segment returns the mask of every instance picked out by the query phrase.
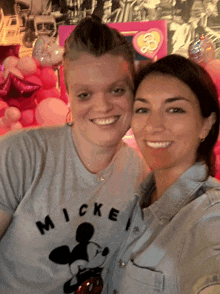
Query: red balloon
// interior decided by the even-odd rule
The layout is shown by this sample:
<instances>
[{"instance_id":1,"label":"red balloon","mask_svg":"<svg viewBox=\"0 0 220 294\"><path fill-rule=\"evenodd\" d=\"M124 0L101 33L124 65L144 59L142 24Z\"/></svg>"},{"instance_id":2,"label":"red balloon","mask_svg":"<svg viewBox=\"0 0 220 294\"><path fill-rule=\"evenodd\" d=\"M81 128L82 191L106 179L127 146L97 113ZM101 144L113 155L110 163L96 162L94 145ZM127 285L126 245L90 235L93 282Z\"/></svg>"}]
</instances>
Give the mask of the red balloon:
<instances>
[{"instance_id":1,"label":"red balloon","mask_svg":"<svg viewBox=\"0 0 220 294\"><path fill-rule=\"evenodd\" d=\"M25 126L32 125L34 123L35 117L35 113L33 109L29 109L27 110L26 110L22 112L21 113L21 117L20 121L24 127Z\"/></svg>"},{"instance_id":2,"label":"red balloon","mask_svg":"<svg viewBox=\"0 0 220 294\"><path fill-rule=\"evenodd\" d=\"M40 79L40 78L35 75L33 75L26 77L25 80L34 84L40 85L42 88L42 83Z\"/></svg>"},{"instance_id":3,"label":"red balloon","mask_svg":"<svg viewBox=\"0 0 220 294\"><path fill-rule=\"evenodd\" d=\"M1 136L7 133L9 130L0 126L0 136Z\"/></svg>"},{"instance_id":4,"label":"red balloon","mask_svg":"<svg viewBox=\"0 0 220 294\"><path fill-rule=\"evenodd\" d=\"M0 99L0 117L4 116L5 111L8 107L8 104L4 101Z\"/></svg>"},{"instance_id":5,"label":"red balloon","mask_svg":"<svg viewBox=\"0 0 220 294\"><path fill-rule=\"evenodd\" d=\"M43 84L43 87L46 89L50 89L56 86L57 81L57 77L53 69L52 69L48 67L41 69L41 74L40 78Z\"/></svg>"},{"instance_id":6,"label":"red balloon","mask_svg":"<svg viewBox=\"0 0 220 294\"><path fill-rule=\"evenodd\" d=\"M60 94L59 90L55 87L48 90L44 89L39 90L36 94L35 96L36 98L37 103L39 104L42 100L52 97L56 98L60 98Z\"/></svg>"}]
</instances>

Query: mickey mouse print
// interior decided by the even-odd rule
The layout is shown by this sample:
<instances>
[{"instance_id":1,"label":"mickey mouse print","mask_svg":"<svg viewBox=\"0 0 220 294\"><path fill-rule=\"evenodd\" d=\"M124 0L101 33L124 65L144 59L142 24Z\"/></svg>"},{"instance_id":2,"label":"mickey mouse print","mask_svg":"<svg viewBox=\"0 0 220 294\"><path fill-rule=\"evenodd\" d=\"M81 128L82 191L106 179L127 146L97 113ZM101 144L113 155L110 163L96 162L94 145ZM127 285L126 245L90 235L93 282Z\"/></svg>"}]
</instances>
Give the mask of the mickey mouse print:
<instances>
[{"instance_id":1,"label":"mickey mouse print","mask_svg":"<svg viewBox=\"0 0 220 294\"><path fill-rule=\"evenodd\" d=\"M101 267L104 263L109 252L109 248L107 247L103 248L98 244L90 241L94 233L94 226L86 221L78 226L76 233L76 240L78 243L71 252L69 247L65 245L56 248L50 253L49 258L52 261L58 264L65 264L69 267L72 274L72 278L65 283L63 289L65 293L78 293L76 294L84 293L88 293L95 294L101 293L103 285L101 274L103 268Z\"/></svg>"}]
</instances>

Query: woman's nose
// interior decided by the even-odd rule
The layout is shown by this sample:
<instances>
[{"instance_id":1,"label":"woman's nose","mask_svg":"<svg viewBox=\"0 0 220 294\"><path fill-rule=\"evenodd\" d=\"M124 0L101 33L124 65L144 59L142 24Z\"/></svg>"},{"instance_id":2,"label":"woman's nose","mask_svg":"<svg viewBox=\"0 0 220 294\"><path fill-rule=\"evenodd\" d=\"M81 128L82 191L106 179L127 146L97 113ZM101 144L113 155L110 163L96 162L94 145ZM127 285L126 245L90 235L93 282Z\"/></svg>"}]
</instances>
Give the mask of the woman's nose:
<instances>
[{"instance_id":1,"label":"woman's nose","mask_svg":"<svg viewBox=\"0 0 220 294\"><path fill-rule=\"evenodd\" d=\"M164 130L165 128L165 119L162 113L161 112L157 112L155 113L151 113L148 118L146 122L145 128L150 132L159 132Z\"/></svg>"}]
</instances>

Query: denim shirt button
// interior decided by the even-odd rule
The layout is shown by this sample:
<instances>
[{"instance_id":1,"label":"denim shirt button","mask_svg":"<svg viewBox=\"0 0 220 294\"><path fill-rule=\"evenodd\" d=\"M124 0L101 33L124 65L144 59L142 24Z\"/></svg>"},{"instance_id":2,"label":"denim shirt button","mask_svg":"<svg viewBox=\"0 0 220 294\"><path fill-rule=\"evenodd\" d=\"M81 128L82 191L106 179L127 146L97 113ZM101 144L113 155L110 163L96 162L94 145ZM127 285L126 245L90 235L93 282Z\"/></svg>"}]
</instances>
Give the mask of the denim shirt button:
<instances>
[{"instance_id":1,"label":"denim shirt button","mask_svg":"<svg viewBox=\"0 0 220 294\"><path fill-rule=\"evenodd\" d=\"M121 260L119 261L119 265L122 269L123 268L126 266L126 263Z\"/></svg>"},{"instance_id":2,"label":"denim shirt button","mask_svg":"<svg viewBox=\"0 0 220 294\"><path fill-rule=\"evenodd\" d=\"M136 234L140 232L140 230L138 226L135 226L133 229L133 233Z\"/></svg>"}]
</instances>

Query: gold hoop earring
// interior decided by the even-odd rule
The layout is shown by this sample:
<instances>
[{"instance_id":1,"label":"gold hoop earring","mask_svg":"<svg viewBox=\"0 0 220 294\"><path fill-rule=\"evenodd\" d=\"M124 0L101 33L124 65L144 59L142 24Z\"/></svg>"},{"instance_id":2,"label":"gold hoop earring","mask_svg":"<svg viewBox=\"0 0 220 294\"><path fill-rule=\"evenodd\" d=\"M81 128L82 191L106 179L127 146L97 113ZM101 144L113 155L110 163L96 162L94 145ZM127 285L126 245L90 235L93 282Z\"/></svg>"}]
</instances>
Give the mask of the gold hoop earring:
<instances>
[{"instance_id":1,"label":"gold hoop earring","mask_svg":"<svg viewBox=\"0 0 220 294\"><path fill-rule=\"evenodd\" d=\"M70 108L66 116L66 122L68 126L73 126L73 122L71 110Z\"/></svg>"}]
</instances>

